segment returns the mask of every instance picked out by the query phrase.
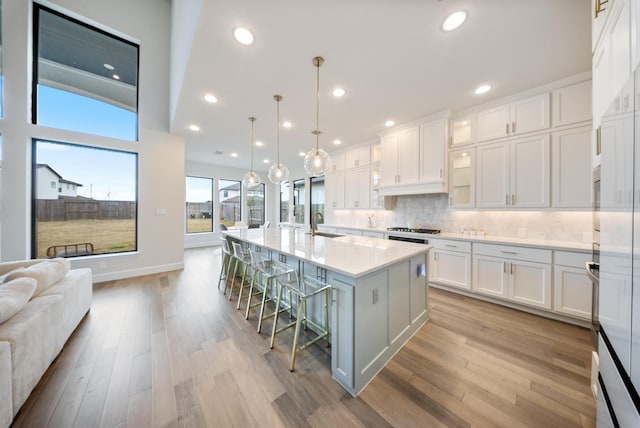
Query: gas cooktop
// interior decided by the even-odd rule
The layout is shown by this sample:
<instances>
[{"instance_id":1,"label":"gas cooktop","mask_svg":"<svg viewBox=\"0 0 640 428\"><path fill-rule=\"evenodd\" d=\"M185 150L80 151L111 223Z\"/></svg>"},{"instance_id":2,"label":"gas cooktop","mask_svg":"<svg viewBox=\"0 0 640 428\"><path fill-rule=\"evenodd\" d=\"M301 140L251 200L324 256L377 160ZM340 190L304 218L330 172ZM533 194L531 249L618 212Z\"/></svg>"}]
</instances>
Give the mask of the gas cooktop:
<instances>
[{"instance_id":1,"label":"gas cooktop","mask_svg":"<svg viewBox=\"0 0 640 428\"><path fill-rule=\"evenodd\" d=\"M433 234L438 234L442 231L435 229L416 228L400 227L390 227L386 229L389 231L408 232L416 233Z\"/></svg>"}]
</instances>

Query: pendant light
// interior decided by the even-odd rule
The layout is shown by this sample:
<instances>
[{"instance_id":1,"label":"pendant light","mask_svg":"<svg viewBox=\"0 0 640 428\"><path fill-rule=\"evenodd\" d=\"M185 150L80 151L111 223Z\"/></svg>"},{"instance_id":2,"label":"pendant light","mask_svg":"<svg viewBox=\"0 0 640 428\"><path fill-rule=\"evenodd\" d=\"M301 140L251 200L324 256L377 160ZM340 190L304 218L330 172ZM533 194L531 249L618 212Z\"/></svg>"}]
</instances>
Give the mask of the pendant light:
<instances>
[{"instance_id":1,"label":"pendant light","mask_svg":"<svg viewBox=\"0 0 640 428\"><path fill-rule=\"evenodd\" d=\"M268 177L271 182L277 185L287 181L289 177L289 170L284 164L280 163L279 152L279 137L280 121L279 104L283 97L279 95L274 95L273 97L277 104L277 123L277 159L276 163L272 164L269 169L268 173Z\"/></svg>"},{"instance_id":2,"label":"pendant light","mask_svg":"<svg viewBox=\"0 0 640 428\"><path fill-rule=\"evenodd\" d=\"M250 171L245 174L242 181L244 187L248 188L253 187L260 184L261 180L260 176L254 171L253 166L254 130L254 123L256 119L255 117L248 117L251 122L251 167Z\"/></svg>"},{"instance_id":3,"label":"pendant light","mask_svg":"<svg viewBox=\"0 0 640 428\"><path fill-rule=\"evenodd\" d=\"M319 148L319 136L321 132L319 128L319 100L320 96L319 87L319 70L325 60L321 57L315 57L312 61L314 66L317 68L316 91L317 99L316 129L312 133L316 135L316 147L307 153L304 158L304 165L305 169L310 176L318 176L322 175L328 171L330 167L331 161L329 154L325 151Z\"/></svg>"}]
</instances>

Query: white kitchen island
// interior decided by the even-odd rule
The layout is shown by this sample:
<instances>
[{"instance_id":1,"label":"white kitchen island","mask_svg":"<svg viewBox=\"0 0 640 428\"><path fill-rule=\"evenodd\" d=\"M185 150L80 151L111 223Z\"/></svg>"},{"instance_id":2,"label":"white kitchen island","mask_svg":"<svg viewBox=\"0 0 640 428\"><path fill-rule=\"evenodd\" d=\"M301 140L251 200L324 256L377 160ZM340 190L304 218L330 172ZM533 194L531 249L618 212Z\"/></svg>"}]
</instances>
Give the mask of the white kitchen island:
<instances>
[{"instance_id":1,"label":"white kitchen island","mask_svg":"<svg viewBox=\"0 0 640 428\"><path fill-rule=\"evenodd\" d=\"M331 364L333 378L355 397L375 376L393 356L418 330L428 320L427 254L431 246L368 237L352 236L328 237L311 235L298 230L274 228L270 229L248 229L223 231L227 236L256 248L268 257L288 264L297 269L299 274L313 277L331 284L332 292L331 318L330 322ZM322 313L319 305L309 310L313 313Z\"/></svg>"}]
</instances>

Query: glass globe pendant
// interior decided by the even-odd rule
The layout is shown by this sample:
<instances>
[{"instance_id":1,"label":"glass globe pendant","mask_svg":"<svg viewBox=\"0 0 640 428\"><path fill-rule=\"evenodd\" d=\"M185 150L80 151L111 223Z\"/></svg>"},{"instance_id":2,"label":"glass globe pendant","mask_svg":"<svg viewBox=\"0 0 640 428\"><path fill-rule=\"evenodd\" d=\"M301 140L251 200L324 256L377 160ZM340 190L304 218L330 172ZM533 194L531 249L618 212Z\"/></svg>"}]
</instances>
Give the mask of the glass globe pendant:
<instances>
[{"instance_id":1,"label":"glass globe pendant","mask_svg":"<svg viewBox=\"0 0 640 428\"><path fill-rule=\"evenodd\" d=\"M319 148L319 136L321 132L319 128L319 100L320 96L319 85L319 70L325 60L321 57L315 57L312 61L317 70L317 81L316 102L317 106L316 123L316 129L312 133L316 135L316 147L307 153L304 158L304 168L310 176L319 176L325 174L330 169L331 161L329 154L325 151Z\"/></svg>"},{"instance_id":2,"label":"glass globe pendant","mask_svg":"<svg viewBox=\"0 0 640 428\"><path fill-rule=\"evenodd\" d=\"M289 180L289 170L284 164L280 163L279 154L279 133L280 125L279 102L284 98L278 94L273 97L277 104L277 161L271 165L268 171L268 177L271 182L278 185Z\"/></svg>"},{"instance_id":3,"label":"glass globe pendant","mask_svg":"<svg viewBox=\"0 0 640 428\"><path fill-rule=\"evenodd\" d=\"M248 117L251 122L251 167L250 171L245 174L243 178L242 183L245 188L249 188L261 184L261 179L259 175L254 171L253 166L253 158L254 136L254 123L256 119L255 117Z\"/></svg>"}]
</instances>

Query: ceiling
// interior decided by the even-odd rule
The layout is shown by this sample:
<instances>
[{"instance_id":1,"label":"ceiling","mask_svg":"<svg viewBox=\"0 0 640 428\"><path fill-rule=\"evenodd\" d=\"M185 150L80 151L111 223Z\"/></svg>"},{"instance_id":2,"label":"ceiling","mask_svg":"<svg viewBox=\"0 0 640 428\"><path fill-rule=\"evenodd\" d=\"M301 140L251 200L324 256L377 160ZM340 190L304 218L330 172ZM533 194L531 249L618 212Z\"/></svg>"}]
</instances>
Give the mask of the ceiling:
<instances>
[{"instance_id":1,"label":"ceiling","mask_svg":"<svg viewBox=\"0 0 640 428\"><path fill-rule=\"evenodd\" d=\"M171 121L171 131L186 136L186 160L249 169L251 140L249 116L255 116L255 139L265 142L263 147L255 147L255 169L267 171L269 165L261 162L267 157L272 164L276 156L276 105L272 95L281 94L281 122L288 119L294 126L280 131L281 159L290 169L303 165L299 151L307 151L315 145L316 95L316 71L311 58L320 55L326 60L320 71L320 146L329 152L374 138L385 129L384 122L390 119L400 124L447 109L460 110L574 74L591 70L591 31L590 2L584 0L285 0L202 0L202 7L175 114ZM449 14L461 9L469 13L466 22L455 31L445 32L439 27ZM232 38L232 32L237 25L252 29L256 39L252 46L242 46ZM490 83L494 88L483 96L474 95L473 90L482 83ZM334 98L330 92L339 85L348 91L343 98ZM220 101L211 105L202 99L206 93L214 94ZM193 132L187 128L196 123L201 131ZM341 146L332 145L335 138L343 141Z\"/></svg>"}]
</instances>

